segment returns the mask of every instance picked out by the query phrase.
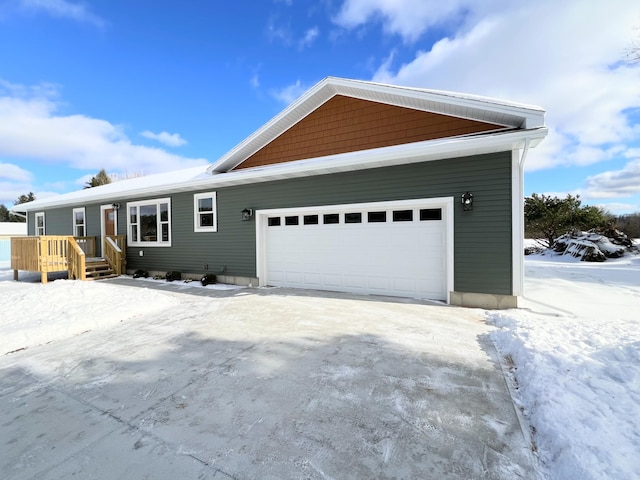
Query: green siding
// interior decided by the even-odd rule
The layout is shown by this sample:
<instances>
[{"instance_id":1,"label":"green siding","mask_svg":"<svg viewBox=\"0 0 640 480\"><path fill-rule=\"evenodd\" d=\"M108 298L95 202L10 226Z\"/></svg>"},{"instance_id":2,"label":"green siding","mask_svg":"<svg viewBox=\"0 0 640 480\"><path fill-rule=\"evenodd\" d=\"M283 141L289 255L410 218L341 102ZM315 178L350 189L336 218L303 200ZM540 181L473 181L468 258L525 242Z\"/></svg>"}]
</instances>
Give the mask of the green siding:
<instances>
[{"instance_id":1,"label":"green siding","mask_svg":"<svg viewBox=\"0 0 640 480\"><path fill-rule=\"evenodd\" d=\"M221 188L217 190L218 232L193 232L193 194L201 191L170 195L172 200L172 247L128 247L128 268L161 271L204 272L205 264L212 273L226 266L226 274L251 277L256 276L256 252L255 221L241 222L241 212L244 208L265 209L454 196L454 258L455 290L461 292L512 294L511 209L511 151L493 154L421 163ZM47 233L69 234L71 230L71 208L46 211ZM100 235L99 205L88 205L87 210L88 233L92 235ZM464 212L458 199L466 190L474 193L474 211ZM118 216L118 234L126 234L126 201L118 200L122 206ZM58 221L64 226L57 231L53 225ZM170 196L158 195L147 199Z\"/></svg>"}]
</instances>

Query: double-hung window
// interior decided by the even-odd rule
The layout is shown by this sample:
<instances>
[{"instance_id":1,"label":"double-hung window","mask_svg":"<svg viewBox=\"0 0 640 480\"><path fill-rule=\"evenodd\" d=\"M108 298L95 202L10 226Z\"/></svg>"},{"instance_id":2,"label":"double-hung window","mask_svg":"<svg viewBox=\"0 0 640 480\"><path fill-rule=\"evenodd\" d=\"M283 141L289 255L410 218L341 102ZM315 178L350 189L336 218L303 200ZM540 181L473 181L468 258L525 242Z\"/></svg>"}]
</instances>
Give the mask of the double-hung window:
<instances>
[{"instance_id":1,"label":"double-hung window","mask_svg":"<svg viewBox=\"0 0 640 480\"><path fill-rule=\"evenodd\" d=\"M83 207L81 208L73 208L73 235L76 237L86 237L86 231L85 208Z\"/></svg>"},{"instance_id":2,"label":"double-hung window","mask_svg":"<svg viewBox=\"0 0 640 480\"><path fill-rule=\"evenodd\" d=\"M216 196L215 192L194 194L194 232L217 232L217 217Z\"/></svg>"},{"instance_id":3,"label":"double-hung window","mask_svg":"<svg viewBox=\"0 0 640 480\"><path fill-rule=\"evenodd\" d=\"M39 213L35 213L35 235L37 236L41 236L45 235L45 213L43 212L37 212Z\"/></svg>"},{"instance_id":4,"label":"double-hung window","mask_svg":"<svg viewBox=\"0 0 640 480\"><path fill-rule=\"evenodd\" d=\"M171 201L169 197L161 199L147 200L127 203L127 222L128 236L127 238L129 246L171 246Z\"/></svg>"}]
</instances>

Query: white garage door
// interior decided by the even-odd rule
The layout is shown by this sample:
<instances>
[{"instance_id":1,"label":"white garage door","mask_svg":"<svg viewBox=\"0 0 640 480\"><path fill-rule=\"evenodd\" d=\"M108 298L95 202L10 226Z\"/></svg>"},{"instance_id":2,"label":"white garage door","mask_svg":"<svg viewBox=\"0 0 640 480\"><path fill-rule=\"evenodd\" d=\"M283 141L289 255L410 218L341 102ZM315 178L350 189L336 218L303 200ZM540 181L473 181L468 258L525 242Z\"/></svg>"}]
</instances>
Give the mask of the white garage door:
<instances>
[{"instance_id":1,"label":"white garage door","mask_svg":"<svg viewBox=\"0 0 640 480\"><path fill-rule=\"evenodd\" d=\"M401 202L352 205L295 210L268 211L260 217L264 240L264 284L277 286L445 300L447 296L446 239L446 206L426 202L422 204Z\"/></svg>"}]
</instances>

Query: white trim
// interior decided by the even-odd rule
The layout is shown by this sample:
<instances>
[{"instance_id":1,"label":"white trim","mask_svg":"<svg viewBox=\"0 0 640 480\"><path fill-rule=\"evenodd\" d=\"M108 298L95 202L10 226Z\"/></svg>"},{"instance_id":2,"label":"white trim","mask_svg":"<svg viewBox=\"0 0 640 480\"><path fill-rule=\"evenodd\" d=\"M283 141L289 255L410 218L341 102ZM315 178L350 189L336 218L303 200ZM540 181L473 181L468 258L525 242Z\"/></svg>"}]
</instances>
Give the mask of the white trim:
<instances>
[{"instance_id":1,"label":"white trim","mask_svg":"<svg viewBox=\"0 0 640 480\"><path fill-rule=\"evenodd\" d=\"M46 235L46 229L45 212L36 212L34 216L34 232L35 236ZM38 233L38 217L42 217L42 233Z\"/></svg>"},{"instance_id":2,"label":"white trim","mask_svg":"<svg viewBox=\"0 0 640 480\"><path fill-rule=\"evenodd\" d=\"M85 207L76 207L78 208L73 208L72 213L72 233L74 237L87 237L86 212ZM82 213L82 225L84 233L83 235L77 235L77 228L80 224L76 224L76 213L80 212Z\"/></svg>"},{"instance_id":3,"label":"white trim","mask_svg":"<svg viewBox=\"0 0 640 480\"><path fill-rule=\"evenodd\" d=\"M355 210L404 208L423 207L439 207L443 209L443 215L442 219L445 223L445 241L446 301L450 304L450 295L454 287L454 197L439 197L437 198L428 198L392 201L313 206L307 207L291 207L287 208L258 210L255 212L256 224L256 274L259 280L259 287L268 285L266 258L266 245L264 240L266 236L267 220L269 216L285 215L292 213L303 215L307 213L320 213L324 212L339 213Z\"/></svg>"},{"instance_id":4,"label":"white trim","mask_svg":"<svg viewBox=\"0 0 640 480\"><path fill-rule=\"evenodd\" d=\"M127 245L138 247L172 247L172 227L171 200L170 196L164 198L143 200L126 203L127 227ZM142 206L157 206L156 215L157 215L156 224L156 241L140 241L142 240L133 241L131 233L131 221L130 208L134 207L137 208L137 235L140 239L140 217L139 208ZM162 231L162 222L160 214L160 208L161 204L168 204L167 218L168 230L168 241L161 241Z\"/></svg>"},{"instance_id":5,"label":"white trim","mask_svg":"<svg viewBox=\"0 0 640 480\"><path fill-rule=\"evenodd\" d=\"M19 205L26 211L81 203L108 202L137 196L178 193L199 190L211 190L231 186L318 175L397 165L432 161L513 150L523 148L526 138L531 139L530 147L534 147L545 138L548 132L545 127L532 130L521 130L468 137L457 137L433 140L347 153L248 169L239 170L221 174L205 174L206 167L131 179L61 195ZM176 181L176 177L187 179Z\"/></svg>"},{"instance_id":6,"label":"white trim","mask_svg":"<svg viewBox=\"0 0 640 480\"><path fill-rule=\"evenodd\" d=\"M104 211L111 209L114 211L114 226L115 234L118 235L118 209L113 208L113 204L100 205L100 217L101 239L101 245L100 243L101 251L104 247L104 244L106 236L106 226L104 220Z\"/></svg>"},{"instance_id":7,"label":"white trim","mask_svg":"<svg viewBox=\"0 0 640 480\"><path fill-rule=\"evenodd\" d=\"M217 196L215 191L213 192L198 193L193 195L194 202L193 206L194 222L194 232L217 232L217 223L218 219L217 204ZM201 226L199 221L200 219L200 213L198 209L198 200L202 199L205 198L212 198L212 203L213 225L209 226Z\"/></svg>"}]
</instances>

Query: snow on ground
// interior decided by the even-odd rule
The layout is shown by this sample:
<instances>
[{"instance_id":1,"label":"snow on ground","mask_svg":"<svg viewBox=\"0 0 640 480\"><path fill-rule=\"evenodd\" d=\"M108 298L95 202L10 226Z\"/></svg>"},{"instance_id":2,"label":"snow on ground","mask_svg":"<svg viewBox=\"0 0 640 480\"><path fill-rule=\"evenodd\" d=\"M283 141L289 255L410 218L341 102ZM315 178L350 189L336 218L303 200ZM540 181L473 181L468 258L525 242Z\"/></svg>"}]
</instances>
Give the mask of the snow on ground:
<instances>
[{"instance_id":1,"label":"snow on ground","mask_svg":"<svg viewBox=\"0 0 640 480\"><path fill-rule=\"evenodd\" d=\"M44 286L40 282L41 274L21 271L19 277L19 282L13 282L13 271L6 265L0 265L0 355L66 338L89 331L104 329L139 316L163 312L170 307L180 304L179 297L167 295L155 289L144 289L144 301L140 301L141 294L139 290L104 282L80 282L65 280L66 273L50 274L50 282ZM215 284L204 287L198 281L188 283L176 282L170 284L181 288L196 288L214 290L232 290L245 288L233 285ZM137 282L153 282L158 286L170 285L165 280L141 279Z\"/></svg>"},{"instance_id":2,"label":"snow on ground","mask_svg":"<svg viewBox=\"0 0 640 480\"><path fill-rule=\"evenodd\" d=\"M542 476L548 479L640 479L640 321L640 255L594 264L579 262L572 258L537 255L526 257L526 297L520 310L487 311L487 320L497 327L491 335L502 355L513 362L512 372L517 403L530 423L543 471ZM38 274L21 273L21 282L12 282L12 270L0 267L0 354L111 326L143 314L163 311L181 302L178 297L156 289L144 289L145 303L140 302L140 290L103 282L78 282L59 280L41 286ZM203 288L196 282L181 284L180 288ZM231 288L222 284L205 288Z\"/></svg>"},{"instance_id":3,"label":"snow on ground","mask_svg":"<svg viewBox=\"0 0 640 480\"><path fill-rule=\"evenodd\" d=\"M516 399L532 428L545 477L549 479L640 479L640 254L598 264L579 262L569 257L552 256L547 254L525 257L526 291L522 309L487 313L488 320L499 328L491 335L502 355L512 360Z\"/></svg>"}]
</instances>

